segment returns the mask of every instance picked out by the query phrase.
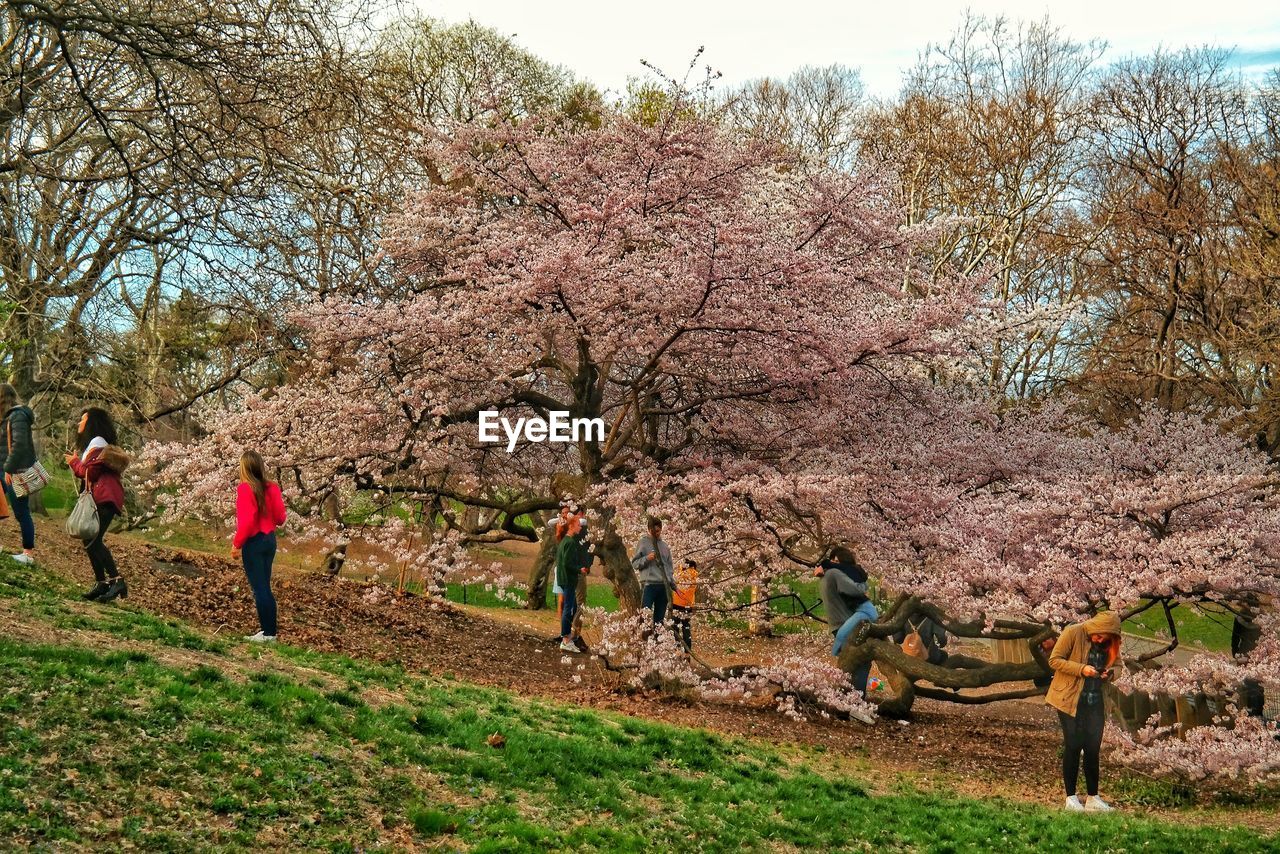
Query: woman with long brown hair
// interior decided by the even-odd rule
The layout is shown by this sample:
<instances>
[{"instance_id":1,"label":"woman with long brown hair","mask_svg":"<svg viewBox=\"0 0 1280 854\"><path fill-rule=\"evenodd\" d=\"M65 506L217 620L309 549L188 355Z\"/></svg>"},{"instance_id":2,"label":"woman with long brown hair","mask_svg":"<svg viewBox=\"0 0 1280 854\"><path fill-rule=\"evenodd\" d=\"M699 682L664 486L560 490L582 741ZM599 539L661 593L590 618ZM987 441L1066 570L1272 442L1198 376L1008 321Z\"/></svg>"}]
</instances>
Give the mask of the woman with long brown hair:
<instances>
[{"instance_id":1,"label":"woman with long brown hair","mask_svg":"<svg viewBox=\"0 0 1280 854\"><path fill-rule=\"evenodd\" d=\"M95 502L98 524L96 536L84 544L93 569L96 584L82 597L91 601L108 602L128 595L128 585L120 575L114 558L104 539L113 519L124 511L125 498L120 475L129 464L129 458L118 446L117 433L109 413L99 407L89 407L83 410L77 426L76 441L77 454L66 454L65 460L77 478L81 480Z\"/></svg>"},{"instance_id":2,"label":"woman with long brown hair","mask_svg":"<svg viewBox=\"0 0 1280 854\"><path fill-rule=\"evenodd\" d=\"M286 511L278 484L267 481L263 459L256 451L247 450L241 455L239 468L240 480L237 492L237 526L233 541L232 555L241 557L254 598L261 631L245 638L252 642L275 642L277 634L277 604L271 590L272 566L277 546L275 531L277 526L285 522Z\"/></svg>"}]
</instances>

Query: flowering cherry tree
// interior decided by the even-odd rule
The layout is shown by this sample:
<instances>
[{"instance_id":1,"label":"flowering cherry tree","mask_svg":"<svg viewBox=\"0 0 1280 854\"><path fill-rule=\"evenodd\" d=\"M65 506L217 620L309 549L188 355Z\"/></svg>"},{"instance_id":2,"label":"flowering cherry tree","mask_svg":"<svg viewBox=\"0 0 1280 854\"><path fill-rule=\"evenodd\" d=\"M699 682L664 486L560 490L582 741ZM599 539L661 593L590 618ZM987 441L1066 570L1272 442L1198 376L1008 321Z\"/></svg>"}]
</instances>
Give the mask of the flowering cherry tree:
<instances>
[{"instance_id":1,"label":"flowering cherry tree","mask_svg":"<svg viewBox=\"0 0 1280 854\"><path fill-rule=\"evenodd\" d=\"M426 151L442 181L408 197L402 215L388 226L387 246L412 296L383 302L330 300L294 312L306 346L286 385L245 401L244 409L218 424L216 442L257 444L280 469L295 501L360 491L381 496L395 524L376 531L400 558L413 527L404 518L445 522L458 539L536 536L527 520L556 507L563 482L576 483L593 518L592 538L622 601L635 606L639 592L625 550L647 511L669 508L684 521L670 526L676 539L698 528L693 513L733 516L718 533L720 556L779 572L784 557L741 496L716 496L724 481L760 477L762 489L782 495L789 455L823 435L822 425L802 423L820 409L869 413L900 384L920 385L930 364L958 350L957 330L974 304L971 286L929 278L912 262L915 234L905 229L882 177L798 169L783 151L735 139L679 99L656 125L612 113L596 128L548 117L460 126ZM514 448L478 442L478 421L485 410L513 419L561 412L605 422L606 439L561 445L520 440ZM222 486L206 460L168 457L169 472L189 485L182 498L188 507ZM461 561L457 549L441 549L434 561ZM749 530L753 536L734 543L725 535Z\"/></svg>"},{"instance_id":2,"label":"flowering cherry tree","mask_svg":"<svg viewBox=\"0 0 1280 854\"><path fill-rule=\"evenodd\" d=\"M920 229L907 229L883 175L799 167L784 150L736 138L677 96L655 123L615 112L583 125L548 115L459 126L424 151L440 180L412 194L387 230L386 250L404 281L398 298L328 299L293 311L301 347L283 385L252 396L218 421L197 454L173 445L150 451L161 481L183 486L166 504L170 518L224 506L230 459L252 444L279 470L286 495L319 535L339 537L322 508L361 499L383 561L439 580L472 566L466 543L538 536L541 521L571 488L588 513L590 538L623 605L636 608L640 592L626 552L651 512L665 517L665 536L680 557L697 557L712 591L748 585L763 591L845 543L900 597L889 613L854 637L839 663L847 671L870 658L901 673L898 707L905 712L915 693L968 703L1035 692L1021 687L978 697L964 690L1030 679L1047 672L1041 640L1095 611L1264 601L1279 592L1280 498L1266 460L1210 421L1151 409L1116 430L1097 424L1069 399L1005 411L967 392L967 356L981 349L986 316L975 298L979 283L918 268ZM791 661L740 674L696 674L659 650L635 661L669 681L697 680L705 696L738 697L770 684L790 712L804 701L854 716L866 710L812 665ZM963 636L1026 640L1032 662L959 670L910 659L888 637L921 611ZM479 422L491 410L513 420L561 413L604 422L603 441L482 443ZM1132 676L1168 686L1278 677L1276 644L1268 639L1245 661L1214 660ZM1164 749L1158 737L1132 747L1144 756ZM1251 774L1270 762L1249 748ZM1202 744L1231 743L1220 733Z\"/></svg>"}]
</instances>

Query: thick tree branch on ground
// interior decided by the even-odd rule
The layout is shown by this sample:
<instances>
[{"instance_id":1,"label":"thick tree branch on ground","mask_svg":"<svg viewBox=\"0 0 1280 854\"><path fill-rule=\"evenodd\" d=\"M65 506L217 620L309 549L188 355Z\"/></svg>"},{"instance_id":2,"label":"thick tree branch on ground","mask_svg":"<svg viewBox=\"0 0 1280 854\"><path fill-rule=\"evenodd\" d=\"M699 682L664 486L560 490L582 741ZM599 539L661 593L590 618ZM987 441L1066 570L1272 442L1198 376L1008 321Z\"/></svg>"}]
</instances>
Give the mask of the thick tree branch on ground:
<instances>
[{"instance_id":1,"label":"thick tree branch on ground","mask_svg":"<svg viewBox=\"0 0 1280 854\"><path fill-rule=\"evenodd\" d=\"M1002 701L1023 699L1044 695L1047 691L1047 687L1035 687L996 693L976 695L961 694L957 692L934 688L927 686L919 685L914 688L916 695L924 698L970 705L980 705Z\"/></svg>"}]
</instances>

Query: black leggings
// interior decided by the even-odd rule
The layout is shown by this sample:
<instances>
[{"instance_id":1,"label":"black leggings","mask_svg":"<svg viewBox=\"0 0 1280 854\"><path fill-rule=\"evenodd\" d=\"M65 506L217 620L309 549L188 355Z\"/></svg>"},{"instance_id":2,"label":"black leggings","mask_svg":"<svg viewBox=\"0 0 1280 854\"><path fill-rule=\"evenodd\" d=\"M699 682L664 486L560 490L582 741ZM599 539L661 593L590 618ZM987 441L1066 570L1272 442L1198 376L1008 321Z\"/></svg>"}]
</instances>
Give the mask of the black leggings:
<instances>
[{"instance_id":1,"label":"black leggings","mask_svg":"<svg viewBox=\"0 0 1280 854\"><path fill-rule=\"evenodd\" d=\"M1063 769L1063 779L1066 793L1068 797L1076 794L1082 751L1084 758L1084 771L1088 795L1097 795L1099 780L1099 757L1104 725L1104 698L1099 698L1097 703L1089 705L1084 702L1082 693L1074 718L1059 710L1058 714L1064 736Z\"/></svg>"},{"instance_id":2,"label":"black leggings","mask_svg":"<svg viewBox=\"0 0 1280 854\"><path fill-rule=\"evenodd\" d=\"M686 652L691 651L691 626L692 608L673 605L669 609L673 622L673 629L677 640Z\"/></svg>"},{"instance_id":3,"label":"black leggings","mask_svg":"<svg viewBox=\"0 0 1280 854\"><path fill-rule=\"evenodd\" d=\"M116 578L118 573L114 559L109 549L105 544L104 537L117 513L116 507L110 504L96 504L99 521L99 528L96 537L84 545L90 560L96 580L100 582Z\"/></svg>"}]
</instances>

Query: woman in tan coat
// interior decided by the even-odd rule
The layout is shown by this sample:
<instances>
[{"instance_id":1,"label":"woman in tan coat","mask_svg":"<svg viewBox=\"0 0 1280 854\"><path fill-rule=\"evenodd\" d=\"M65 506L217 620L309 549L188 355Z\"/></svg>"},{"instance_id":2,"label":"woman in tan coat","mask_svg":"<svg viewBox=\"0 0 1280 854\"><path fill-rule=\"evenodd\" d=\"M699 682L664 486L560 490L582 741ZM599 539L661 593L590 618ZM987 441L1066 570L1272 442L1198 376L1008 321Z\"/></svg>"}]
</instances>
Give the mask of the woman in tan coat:
<instances>
[{"instance_id":1,"label":"woman in tan coat","mask_svg":"<svg viewBox=\"0 0 1280 854\"><path fill-rule=\"evenodd\" d=\"M1057 709L1064 736L1063 771L1067 810L1109 811L1113 808L1098 796L1099 756L1105 717L1102 684L1112 677L1112 667L1119 659L1121 640L1121 621L1115 613L1105 612L1082 623L1069 626L1062 633L1050 654L1049 663L1054 672L1046 700ZM1082 804L1076 793L1082 752L1088 797Z\"/></svg>"}]
</instances>

